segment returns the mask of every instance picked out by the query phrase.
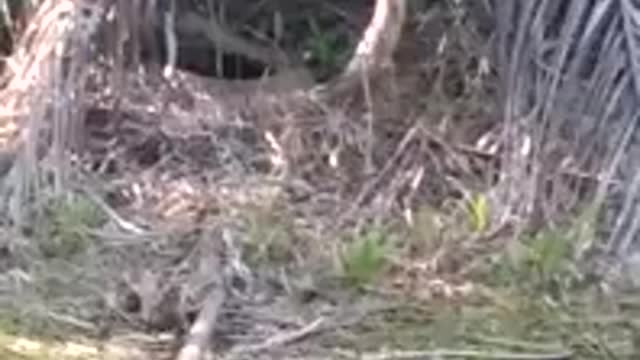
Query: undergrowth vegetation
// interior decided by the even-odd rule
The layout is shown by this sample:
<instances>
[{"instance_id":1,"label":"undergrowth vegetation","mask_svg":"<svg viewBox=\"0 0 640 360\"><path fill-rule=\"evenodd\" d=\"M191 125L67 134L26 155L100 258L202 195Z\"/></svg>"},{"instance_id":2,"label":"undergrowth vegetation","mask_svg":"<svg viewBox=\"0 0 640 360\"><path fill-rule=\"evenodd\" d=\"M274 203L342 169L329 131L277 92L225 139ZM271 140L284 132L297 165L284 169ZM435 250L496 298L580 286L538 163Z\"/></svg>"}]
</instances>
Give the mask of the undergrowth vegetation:
<instances>
[{"instance_id":1,"label":"undergrowth vegetation","mask_svg":"<svg viewBox=\"0 0 640 360\"><path fill-rule=\"evenodd\" d=\"M39 249L45 258L54 258L70 260L75 256L83 254L94 239L91 234L91 230L98 228L107 221L107 217L95 204L85 197L77 195L70 199L53 199L33 225L34 237L38 241Z\"/></svg>"},{"instance_id":2,"label":"undergrowth vegetation","mask_svg":"<svg viewBox=\"0 0 640 360\"><path fill-rule=\"evenodd\" d=\"M593 236L593 211L584 211L569 224L555 228L546 228L522 235L491 256L483 270L473 275L481 280L476 283L475 289L463 298L431 297L427 300L412 297L386 312L367 319L358 329L358 339L346 337L337 341L343 345L363 351L374 351L381 342L393 349L415 350L421 349L427 354L466 358L509 358L518 354L535 358L564 358L575 357L583 359L631 359L638 352L636 315L639 308L631 306L633 300L622 301L619 295L607 294L578 266L577 258L585 236ZM380 274L386 249L382 240L392 234L375 232L357 240L348 257L353 278L370 280ZM417 229L418 233L433 235L432 226L427 225L428 229ZM467 235L472 236L477 227L471 227ZM426 225L428 221L419 223L418 227ZM410 236L403 241L413 241Z\"/></svg>"}]
</instances>

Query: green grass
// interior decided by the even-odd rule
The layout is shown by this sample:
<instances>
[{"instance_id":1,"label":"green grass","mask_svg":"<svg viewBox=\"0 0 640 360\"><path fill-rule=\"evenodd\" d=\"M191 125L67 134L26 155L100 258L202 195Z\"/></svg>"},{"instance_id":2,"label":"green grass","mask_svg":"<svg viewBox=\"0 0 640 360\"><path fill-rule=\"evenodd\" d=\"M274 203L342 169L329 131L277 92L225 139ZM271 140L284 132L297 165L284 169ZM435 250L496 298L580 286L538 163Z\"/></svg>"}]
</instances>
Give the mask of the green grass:
<instances>
[{"instance_id":1,"label":"green grass","mask_svg":"<svg viewBox=\"0 0 640 360\"><path fill-rule=\"evenodd\" d=\"M385 311L372 312L354 326L324 335L323 343L334 347L366 352L380 352L382 348L401 351L467 351L480 357L491 353L542 354L571 351L576 359L634 359L640 345L640 300L627 300L623 307L618 299L599 295L593 286L582 281L575 264L586 237L593 236L594 212L586 209L568 224L525 234L512 241L483 268L481 274L474 274L476 289L467 297L460 299L445 299L417 300L402 295L394 298L398 305ZM339 239L342 249L336 260L339 264L338 273L345 290L365 289L383 282L390 254L406 242L422 241L418 256L428 260L436 249L447 244L447 235L442 230L442 217L446 215L431 208L425 208L416 215L416 226L409 232L389 226L372 226L359 233ZM82 253L83 245L92 240L87 230L103 221L99 211L81 198L69 202L52 203L42 228L45 235L57 246L47 254L56 258L72 257ZM248 239L246 255L253 265L288 263L299 245L294 225L276 211L258 209L247 216ZM488 209L479 197L469 206L470 227L466 228L470 236L487 228ZM0 333L9 338L21 334L20 319L10 314L0 314ZM366 302L376 295L360 291L356 301ZM49 359L44 355L40 357L21 357L27 359Z\"/></svg>"},{"instance_id":2,"label":"green grass","mask_svg":"<svg viewBox=\"0 0 640 360\"><path fill-rule=\"evenodd\" d=\"M576 292L568 295L563 303L549 301L547 294L542 292L534 294L514 288L496 288L463 302L453 302L442 300L417 303L405 302L393 311L373 314L346 335L335 334L333 341L339 346L365 352L379 352L382 347L399 351L468 351L477 354L479 358L488 358L479 355L495 353L532 354L542 354L572 352L575 359L633 359L640 354L637 347L638 332L631 321L637 314L624 312L593 300L586 301L592 294Z\"/></svg>"},{"instance_id":3,"label":"green grass","mask_svg":"<svg viewBox=\"0 0 640 360\"><path fill-rule=\"evenodd\" d=\"M93 240L90 230L99 226L106 221L106 217L97 206L88 199L82 196L75 196L68 199L53 199L44 210L43 214L36 219L35 234L39 242L40 251L45 258L55 258L68 260L84 252Z\"/></svg>"},{"instance_id":4,"label":"green grass","mask_svg":"<svg viewBox=\"0 0 640 360\"><path fill-rule=\"evenodd\" d=\"M509 244L502 253L497 252L482 274L474 274L476 289L469 297L458 299L433 299L421 302L400 295L398 307L392 311L372 314L353 330L332 336L336 346L367 352L380 352L382 348L401 351L432 351L438 349L471 352L479 358L491 353L544 354L571 351L576 359L640 359L640 294L634 295L623 305L620 298L600 293L595 283L587 283L576 265L585 241L594 235L595 211L587 209L563 226L558 226L523 235ZM384 255L388 250L389 238L395 236L382 229L376 229L354 239L343 256L344 274L352 280L350 284L362 285L373 281L384 274ZM423 228L407 235L407 241L434 237L436 225L429 221ZM482 229L483 206L478 205L469 213L476 219L469 231L473 233ZM434 211L426 211L426 219L435 220ZM424 246L422 250L428 250L432 246Z\"/></svg>"}]
</instances>

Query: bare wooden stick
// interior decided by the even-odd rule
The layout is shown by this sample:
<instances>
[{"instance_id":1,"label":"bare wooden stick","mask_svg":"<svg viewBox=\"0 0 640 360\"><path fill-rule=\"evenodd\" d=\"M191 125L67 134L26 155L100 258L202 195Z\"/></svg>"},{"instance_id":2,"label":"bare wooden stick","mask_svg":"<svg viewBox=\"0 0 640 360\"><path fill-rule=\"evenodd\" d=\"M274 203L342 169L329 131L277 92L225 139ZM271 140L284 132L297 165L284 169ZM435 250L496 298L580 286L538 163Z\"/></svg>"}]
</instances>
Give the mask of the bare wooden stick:
<instances>
[{"instance_id":1,"label":"bare wooden stick","mask_svg":"<svg viewBox=\"0 0 640 360\"><path fill-rule=\"evenodd\" d=\"M205 300L203 307L188 334L185 343L179 352L175 360L203 360L208 346L210 337L215 326L220 309L226 297L226 292L221 284L212 289Z\"/></svg>"},{"instance_id":2,"label":"bare wooden stick","mask_svg":"<svg viewBox=\"0 0 640 360\"><path fill-rule=\"evenodd\" d=\"M247 353L253 353L270 349L274 347L285 345L295 342L321 329L321 326L324 322L325 318L321 317L302 328L289 332L278 334L258 344L239 347L231 351L232 354Z\"/></svg>"},{"instance_id":3,"label":"bare wooden stick","mask_svg":"<svg viewBox=\"0 0 640 360\"><path fill-rule=\"evenodd\" d=\"M175 0L171 0L170 3L170 9L163 14L165 19L164 24L165 42L167 49L167 59L163 72L164 78L169 78L174 73L177 61L178 44L175 29L175 25L176 7Z\"/></svg>"}]
</instances>

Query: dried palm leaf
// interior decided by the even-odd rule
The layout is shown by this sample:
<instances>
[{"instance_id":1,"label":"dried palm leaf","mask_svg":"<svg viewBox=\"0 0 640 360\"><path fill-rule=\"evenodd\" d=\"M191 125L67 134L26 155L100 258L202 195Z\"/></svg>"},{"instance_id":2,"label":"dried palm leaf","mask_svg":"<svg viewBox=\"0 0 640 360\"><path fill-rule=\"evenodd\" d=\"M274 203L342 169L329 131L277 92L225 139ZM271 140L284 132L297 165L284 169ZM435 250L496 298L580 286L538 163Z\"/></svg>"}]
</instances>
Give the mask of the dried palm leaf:
<instances>
[{"instance_id":1,"label":"dried palm leaf","mask_svg":"<svg viewBox=\"0 0 640 360\"><path fill-rule=\"evenodd\" d=\"M495 14L498 62L501 75L505 129L523 128L534 142L526 157L510 156L506 158L502 185L506 188L506 213L521 210L532 211L537 200L548 199L547 180L560 172L558 160L551 168L541 165L549 160L548 150L561 142L569 143L569 153L575 166L593 174L599 184L591 194L597 205L604 204L607 250L621 255L629 252L640 227L640 219L636 210L640 183L638 133L636 129L640 107L640 2L631 0L570 0L564 1L543 0L539 1L492 1ZM623 186L614 187L610 185L612 178L621 179ZM508 145L516 145L519 140L513 137L504 139Z\"/></svg>"}]
</instances>

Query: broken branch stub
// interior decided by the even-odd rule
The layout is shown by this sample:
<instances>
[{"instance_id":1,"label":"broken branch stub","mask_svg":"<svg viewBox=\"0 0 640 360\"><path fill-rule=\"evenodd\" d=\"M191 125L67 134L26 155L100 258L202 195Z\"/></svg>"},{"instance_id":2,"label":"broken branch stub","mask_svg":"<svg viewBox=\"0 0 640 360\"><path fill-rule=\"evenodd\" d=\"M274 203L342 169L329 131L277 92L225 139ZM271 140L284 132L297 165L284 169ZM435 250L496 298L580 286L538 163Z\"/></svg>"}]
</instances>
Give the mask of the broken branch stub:
<instances>
[{"instance_id":1,"label":"broken branch stub","mask_svg":"<svg viewBox=\"0 0 640 360\"><path fill-rule=\"evenodd\" d=\"M350 79L359 77L360 72L371 69L388 67L393 65L392 58L400 39L406 18L407 7L406 0L377 0L375 6L374 13L357 46L355 52L341 77Z\"/></svg>"}]
</instances>

